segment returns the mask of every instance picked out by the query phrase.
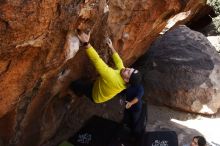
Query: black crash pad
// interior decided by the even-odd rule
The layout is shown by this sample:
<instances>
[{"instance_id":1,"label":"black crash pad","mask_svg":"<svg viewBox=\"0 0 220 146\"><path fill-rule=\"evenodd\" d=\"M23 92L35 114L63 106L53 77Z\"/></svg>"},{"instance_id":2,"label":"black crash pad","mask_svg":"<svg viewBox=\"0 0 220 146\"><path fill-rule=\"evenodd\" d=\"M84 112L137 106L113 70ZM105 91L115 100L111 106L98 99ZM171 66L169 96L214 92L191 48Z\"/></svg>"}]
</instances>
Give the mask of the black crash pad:
<instances>
[{"instance_id":1,"label":"black crash pad","mask_svg":"<svg viewBox=\"0 0 220 146\"><path fill-rule=\"evenodd\" d=\"M93 116L93 117L89 119L81 129L72 137L71 137L68 141L72 143L76 146L108 146L109 143L114 136L117 132L120 124L111 120L105 119L97 116Z\"/></svg>"},{"instance_id":2,"label":"black crash pad","mask_svg":"<svg viewBox=\"0 0 220 146\"><path fill-rule=\"evenodd\" d=\"M154 131L152 132L148 132L144 134L142 139L141 146L178 146L178 140L177 135L175 131Z\"/></svg>"},{"instance_id":3,"label":"black crash pad","mask_svg":"<svg viewBox=\"0 0 220 146\"><path fill-rule=\"evenodd\" d=\"M137 141L132 137L130 130L128 128L120 127L118 131L114 137L113 137L111 141L107 146L136 146L137 144L136 145Z\"/></svg>"}]
</instances>

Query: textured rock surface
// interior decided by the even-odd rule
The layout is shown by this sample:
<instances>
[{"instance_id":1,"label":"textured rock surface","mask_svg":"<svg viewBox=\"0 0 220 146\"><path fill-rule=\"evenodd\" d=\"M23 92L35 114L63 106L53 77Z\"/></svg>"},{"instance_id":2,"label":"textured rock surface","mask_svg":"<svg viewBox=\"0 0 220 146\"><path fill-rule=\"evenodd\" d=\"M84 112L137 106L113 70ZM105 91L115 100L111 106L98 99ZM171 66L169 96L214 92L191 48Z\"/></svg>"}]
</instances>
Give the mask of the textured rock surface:
<instances>
[{"instance_id":1,"label":"textured rock surface","mask_svg":"<svg viewBox=\"0 0 220 146\"><path fill-rule=\"evenodd\" d=\"M142 62L141 68L143 68L145 77L146 86L146 95L149 99L168 106L186 111L205 114L215 114L220 107L220 77L219 73L220 65L220 56L204 35L198 32L193 31L186 27L182 25L168 32L163 36L156 40L151 47L147 55L142 58L146 58L145 63Z\"/></svg>"},{"instance_id":2,"label":"textured rock surface","mask_svg":"<svg viewBox=\"0 0 220 146\"><path fill-rule=\"evenodd\" d=\"M110 62L109 57L109 52L104 44L104 40L106 36L110 36L113 40L114 45L118 50L126 64L129 65L135 61L139 56L146 52L148 47L164 27L169 19L180 12L186 11L190 11L190 15L179 23L185 23L194 17L204 6L204 1L200 1L188 0L184 1L180 0L173 0L151 1L147 0L127 1L110 0L108 3L104 0L87 0L83 1L77 0L73 1L69 0L62 1L58 0L45 0L41 1L33 0L1 0L0 5L0 107L0 136L4 143L19 146L35 146L43 144L54 135L62 122L64 117L68 116L68 107L76 109L80 102L79 98L65 96L67 87L70 81L77 78L82 77L86 78L95 76L86 56L82 50L73 58L66 54L71 51L65 47L65 41L69 33L73 31L77 28L92 30L92 38L91 42L102 56L106 62ZM107 12L107 4L109 5L109 12Z\"/></svg>"}]
</instances>

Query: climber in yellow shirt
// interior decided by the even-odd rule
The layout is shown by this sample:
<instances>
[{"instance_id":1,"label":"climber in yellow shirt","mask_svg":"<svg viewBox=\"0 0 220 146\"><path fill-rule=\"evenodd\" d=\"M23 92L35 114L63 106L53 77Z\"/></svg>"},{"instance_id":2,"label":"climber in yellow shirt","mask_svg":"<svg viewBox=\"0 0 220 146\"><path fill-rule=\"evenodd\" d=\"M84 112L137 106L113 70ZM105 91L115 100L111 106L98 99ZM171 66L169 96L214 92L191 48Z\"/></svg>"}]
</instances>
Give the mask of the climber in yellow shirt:
<instances>
[{"instance_id":1,"label":"climber in yellow shirt","mask_svg":"<svg viewBox=\"0 0 220 146\"><path fill-rule=\"evenodd\" d=\"M125 68L121 59L118 54L114 48L110 39L107 40L107 44L111 49L113 54L112 57L116 67L116 69L114 69L110 67L103 61L95 50L91 45L89 42L90 36L90 34L87 34L79 30L78 31L78 37L81 42L85 48L86 50L87 55L96 69L100 76L98 77L94 83L84 83L84 82L80 80L74 81L71 83L70 87L77 95L81 95L84 94L92 100L93 102L98 103L102 103L111 99L116 95L126 88L128 84L139 84L141 80L141 76L138 70L136 70L133 68Z\"/></svg>"}]
</instances>

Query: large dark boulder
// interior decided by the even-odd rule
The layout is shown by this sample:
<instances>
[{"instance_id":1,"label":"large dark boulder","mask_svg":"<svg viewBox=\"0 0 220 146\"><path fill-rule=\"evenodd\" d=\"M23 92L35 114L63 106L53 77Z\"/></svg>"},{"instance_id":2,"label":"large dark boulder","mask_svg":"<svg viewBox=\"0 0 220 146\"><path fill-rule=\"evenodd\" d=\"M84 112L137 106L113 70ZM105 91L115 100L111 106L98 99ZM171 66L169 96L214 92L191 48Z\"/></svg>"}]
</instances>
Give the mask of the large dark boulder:
<instances>
[{"instance_id":1,"label":"large dark boulder","mask_svg":"<svg viewBox=\"0 0 220 146\"><path fill-rule=\"evenodd\" d=\"M182 25L175 28L159 38L153 43L148 53L142 58L138 64L139 68L144 72L144 76L146 95L149 100L175 108L177 108L186 111L205 114L215 114L220 106L220 73L219 75L220 67L220 56L204 35L198 32L191 30L185 26Z\"/></svg>"}]
</instances>

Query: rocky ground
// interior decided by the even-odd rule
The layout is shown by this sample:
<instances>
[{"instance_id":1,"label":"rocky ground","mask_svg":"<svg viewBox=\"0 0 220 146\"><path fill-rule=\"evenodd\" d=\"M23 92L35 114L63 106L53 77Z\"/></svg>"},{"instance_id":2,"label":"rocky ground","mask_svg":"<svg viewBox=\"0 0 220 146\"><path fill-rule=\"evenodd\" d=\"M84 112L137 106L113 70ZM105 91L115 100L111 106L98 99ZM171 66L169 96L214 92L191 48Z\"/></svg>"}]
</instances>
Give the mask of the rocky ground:
<instances>
[{"instance_id":1,"label":"rocky ground","mask_svg":"<svg viewBox=\"0 0 220 146\"><path fill-rule=\"evenodd\" d=\"M220 146L220 137L218 133L219 130L220 132L220 127L218 126L220 121L220 113L217 114L209 117L205 116L187 113L179 111L162 106L157 106L150 104L148 106L148 124L146 128L147 131L164 130L168 129L176 131L178 135L179 145L181 146L190 142L192 138L193 137L197 135L202 135L209 141L210 145L216 146Z\"/></svg>"},{"instance_id":2,"label":"rocky ground","mask_svg":"<svg viewBox=\"0 0 220 146\"><path fill-rule=\"evenodd\" d=\"M148 123L145 131L151 131L172 130L177 132L178 138L180 146L190 143L192 137L197 135L201 135L205 136L208 141L214 146L220 146L218 145L214 145L214 143L220 144L220 136L218 133L220 130L219 124L220 120L220 112L217 114L209 117L205 116L187 113L168 108L164 106L154 105L148 102ZM82 127L83 123L87 120L93 115L98 115L103 117L107 119L110 119L115 121L120 122L123 115L123 98L117 97L110 101L103 104L95 104L90 101L84 97L80 97L81 103L77 109L73 110L69 109L71 116L66 117L67 124L60 128L57 133L55 137L51 138L52 139L42 146L54 146L62 140L67 139ZM87 107L90 108L83 109Z\"/></svg>"}]
</instances>

